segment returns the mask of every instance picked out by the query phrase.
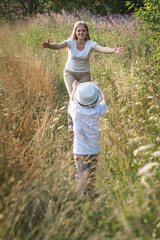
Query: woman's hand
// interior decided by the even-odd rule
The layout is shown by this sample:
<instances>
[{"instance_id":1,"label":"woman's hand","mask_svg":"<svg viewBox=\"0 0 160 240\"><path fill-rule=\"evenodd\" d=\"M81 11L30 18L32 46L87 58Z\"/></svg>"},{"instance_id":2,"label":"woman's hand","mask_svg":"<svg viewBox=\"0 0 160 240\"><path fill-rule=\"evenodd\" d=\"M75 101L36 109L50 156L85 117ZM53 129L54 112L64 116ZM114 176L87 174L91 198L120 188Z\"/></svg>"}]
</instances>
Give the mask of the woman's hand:
<instances>
[{"instance_id":1,"label":"woman's hand","mask_svg":"<svg viewBox=\"0 0 160 240\"><path fill-rule=\"evenodd\" d=\"M123 47L120 47L119 49L118 44L117 42L116 45L114 49L115 53L121 55L123 55L125 51Z\"/></svg>"},{"instance_id":2,"label":"woman's hand","mask_svg":"<svg viewBox=\"0 0 160 240\"><path fill-rule=\"evenodd\" d=\"M47 42L43 42L42 44L42 48L49 48L50 46L50 41L49 38Z\"/></svg>"}]
</instances>

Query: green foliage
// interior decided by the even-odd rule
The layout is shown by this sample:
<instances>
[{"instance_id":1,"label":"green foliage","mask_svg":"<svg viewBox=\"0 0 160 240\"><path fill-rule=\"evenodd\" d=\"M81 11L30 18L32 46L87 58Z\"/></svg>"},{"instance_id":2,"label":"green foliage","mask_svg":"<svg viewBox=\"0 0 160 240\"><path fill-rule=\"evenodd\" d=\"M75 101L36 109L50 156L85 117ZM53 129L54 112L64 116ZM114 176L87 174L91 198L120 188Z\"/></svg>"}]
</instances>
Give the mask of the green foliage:
<instances>
[{"instance_id":1,"label":"green foliage","mask_svg":"<svg viewBox=\"0 0 160 240\"><path fill-rule=\"evenodd\" d=\"M143 8L141 8L137 11L136 12L135 16L141 18L143 22L147 28L148 30L152 31L152 35L151 37L157 41L159 40L160 36L160 31L159 27L160 21L160 2L158 0L154 1L149 0L145 0L144 3L145 3Z\"/></svg>"},{"instance_id":2,"label":"green foliage","mask_svg":"<svg viewBox=\"0 0 160 240\"><path fill-rule=\"evenodd\" d=\"M10 20L13 20L22 17L34 15L38 13L39 12L43 11L43 10L45 6L49 1L47 0L43 1L45 0L23 0L25 1L19 0L14 1L10 0L5 0L2 2L1 0L0 5L0 17L3 18Z\"/></svg>"},{"instance_id":3,"label":"green foliage","mask_svg":"<svg viewBox=\"0 0 160 240\"><path fill-rule=\"evenodd\" d=\"M3 18L10 20L14 20L18 18L23 18L27 16L32 16L37 14L38 13L44 13L48 12L53 11L56 13L60 13L64 10L68 12L68 13L72 13L78 11L90 10L93 14L98 14L102 16L104 16L108 14L118 14L116 13L125 14L132 12L127 10L129 9L125 6L125 1L121 0L113 0L115 1L109 0L80 0L82 1L76 0L67 0L69 1L61 0L57 1L41 0L17 0L15 1L5 0L0 2L0 17ZM133 0L134 4L138 6L142 6L142 0L141 1L135 0Z\"/></svg>"},{"instance_id":4,"label":"green foliage","mask_svg":"<svg viewBox=\"0 0 160 240\"><path fill-rule=\"evenodd\" d=\"M160 33L160 1L158 0L153 0L155 1L149 0L144 0L144 6L139 8L135 7L135 5L130 2L132 1L127 1L127 6L130 6L130 8L134 8L136 18L141 20L143 25L142 26L142 30L144 29L145 33L147 29L147 34L150 42L152 40L155 45L156 50L154 55L157 60L157 63L160 59L160 49L159 45Z\"/></svg>"}]
</instances>

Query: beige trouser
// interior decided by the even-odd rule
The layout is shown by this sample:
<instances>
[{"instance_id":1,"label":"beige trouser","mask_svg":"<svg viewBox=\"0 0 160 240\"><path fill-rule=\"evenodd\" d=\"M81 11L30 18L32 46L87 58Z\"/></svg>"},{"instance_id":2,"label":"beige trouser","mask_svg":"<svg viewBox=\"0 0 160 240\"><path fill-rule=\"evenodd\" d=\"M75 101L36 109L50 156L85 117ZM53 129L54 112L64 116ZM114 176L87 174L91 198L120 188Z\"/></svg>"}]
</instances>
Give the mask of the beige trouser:
<instances>
[{"instance_id":1,"label":"beige trouser","mask_svg":"<svg viewBox=\"0 0 160 240\"><path fill-rule=\"evenodd\" d=\"M72 85L75 80L79 81L79 83L82 83L91 81L91 76L90 72L72 72L68 70L65 70L64 73L64 80L69 96L71 95L73 87L72 89Z\"/></svg>"},{"instance_id":2,"label":"beige trouser","mask_svg":"<svg viewBox=\"0 0 160 240\"><path fill-rule=\"evenodd\" d=\"M68 70L64 70L64 80L69 96L71 95L73 89L72 86L73 82L76 80L80 83L88 82L91 81L91 76L90 72L72 72ZM71 117L72 116L68 115L68 124L71 125L73 124L72 121Z\"/></svg>"}]
</instances>

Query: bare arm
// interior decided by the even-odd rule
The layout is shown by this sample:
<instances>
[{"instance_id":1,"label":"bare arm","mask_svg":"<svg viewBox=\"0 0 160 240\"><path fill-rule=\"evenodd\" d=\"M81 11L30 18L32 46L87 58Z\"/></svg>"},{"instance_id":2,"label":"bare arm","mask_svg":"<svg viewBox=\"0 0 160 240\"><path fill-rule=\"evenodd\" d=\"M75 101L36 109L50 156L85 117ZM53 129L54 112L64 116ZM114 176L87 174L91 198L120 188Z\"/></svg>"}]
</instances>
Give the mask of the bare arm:
<instances>
[{"instance_id":1,"label":"bare arm","mask_svg":"<svg viewBox=\"0 0 160 240\"><path fill-rule=\"evenodd\" d=\"M115 53L116 54L123 55L124 53L124 48L122 47L118 47L118 42L115 47L116 48L113 48L103 47L97 44L94 46L94 49L99 52L104 53L110 54L111 52L111 54Z\"/></svg>"},{"instance_id":2,"label":"bare arm","mask_svg":"<svg viewBox=\"0 0 160 240\"><path fill-rule=\"evenodd\" d=\"M68 47L67 43L68 42L64 41L60 43L50 43L50 42L49 38L47 42L43 42L42 44L42 48L48 48L56 50L61 49Z\"/></svg>"},{"instance_id":3,"label":"bare arm","mask_svg":"<svg viewBox=\"0 0 160 240\"><path fill-rule=\"evenodd\" d=\"M100 87L100 86L98 82L92 82L96 85L97 85L103 100L105 101L108 106L109 104L109 100L104 92Z\"/></svg>"},{"instance_id":4,"label":"bare arm","mask_svg":"<svg viewBox=\"0 0 160 240\"><path fill-rule=\"evenodd\" d=\"M100 92L103 99L106 103L108 106L109 104L109 100L103 90L100 88Z\"/></svg>"},{"instance_id":5,"label":"bare arm","mask_svg":"<svg viewBox=\"0 0 160 240\"><path fill-rule=\"evenodd\" d=\"M78 85L79 85L79 82L76 80L75 80L72 85L73 89L70 97L70 101L73 101L73 97Z\"/></svg>"}]
</instances>

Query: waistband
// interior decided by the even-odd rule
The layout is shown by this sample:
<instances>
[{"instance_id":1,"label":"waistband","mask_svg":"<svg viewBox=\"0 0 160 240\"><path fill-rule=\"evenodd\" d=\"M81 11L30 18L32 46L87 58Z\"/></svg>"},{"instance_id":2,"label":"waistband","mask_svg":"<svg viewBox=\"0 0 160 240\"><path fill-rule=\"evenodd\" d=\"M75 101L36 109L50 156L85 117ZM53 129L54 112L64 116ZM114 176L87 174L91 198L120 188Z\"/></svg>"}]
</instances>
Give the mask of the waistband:
<instances>
[{"instance_id":1,"label":"waistband","mask_svg":"<svg viewBox=\"0 0 160 240\"><path fill-rule=\"evenodd\" d=\"M86 75L90 75L90 71L88 72L77 72L71 71L67 69L65 69L64 72L66 72L76 75L80 75L81 76Z\"/></svg>"}]
</instances>

